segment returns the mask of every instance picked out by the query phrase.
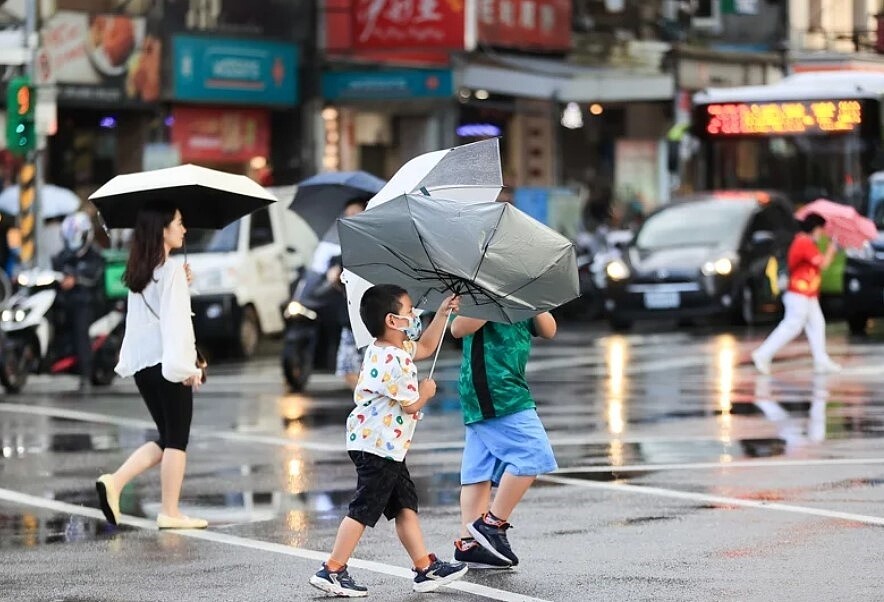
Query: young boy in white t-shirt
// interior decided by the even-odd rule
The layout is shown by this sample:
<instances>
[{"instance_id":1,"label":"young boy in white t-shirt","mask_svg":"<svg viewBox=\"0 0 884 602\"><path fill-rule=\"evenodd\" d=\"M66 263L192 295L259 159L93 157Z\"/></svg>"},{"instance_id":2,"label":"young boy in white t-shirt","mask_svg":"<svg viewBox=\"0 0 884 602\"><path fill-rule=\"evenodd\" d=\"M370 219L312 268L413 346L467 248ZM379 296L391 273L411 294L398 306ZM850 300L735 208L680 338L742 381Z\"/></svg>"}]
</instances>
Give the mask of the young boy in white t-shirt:
<instances>
[{"instance_id":1,"label":"young boy in white t-shirt","mask_svg":"<svg viewBox=\"0 0 884 602\"><path fill-rule=\"evenodd\" d=\"M346 516L341 522L331 554L320 570L310 578L311 585L328 593L348 597L367 596L367 588L357 584L349 574L346 565L367 526L373 527L382 514L389 520L395 518L397 534L413 562L415 575L413 591L428 592L462 577L467 571L467 564L443 562L427 551L419 524L417 492L404 460L418 420L418 412L436 393L436 383L430 378L419 384L414 360L431 357L443 335L449 310L457 312L458 297L449 297L441 305L426 333L421 337L422 324L406 291L395 285L375 285L364 294L360 307L360 315L368 330L377 339L367 348L354 394L355 408L347 419L347 450L357 470L357 489Z\"/></svg>"}]
</instances>

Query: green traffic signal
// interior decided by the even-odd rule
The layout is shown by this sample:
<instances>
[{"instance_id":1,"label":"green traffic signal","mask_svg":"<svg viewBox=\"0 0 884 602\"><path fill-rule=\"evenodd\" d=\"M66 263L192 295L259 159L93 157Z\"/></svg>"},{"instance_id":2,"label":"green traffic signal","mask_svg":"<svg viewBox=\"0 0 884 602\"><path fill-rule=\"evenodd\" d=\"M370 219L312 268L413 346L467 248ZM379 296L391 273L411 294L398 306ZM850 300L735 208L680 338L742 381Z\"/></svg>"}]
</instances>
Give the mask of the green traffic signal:
<instances>
[{"instance_id":1,"label":"green traffic signal","mask_svg":"<svg viewBox=\"0 0 884 602\"><path fill-rule=\"evenodd\" d=\"M36 145L35 116L34 117L36 96L35 91L28 77L23 76L10 79L7 90L7 105L6 118L7 122L6 139L9 150L17 154L24 154L34 149Z\"/></svg>"}]
</instances>

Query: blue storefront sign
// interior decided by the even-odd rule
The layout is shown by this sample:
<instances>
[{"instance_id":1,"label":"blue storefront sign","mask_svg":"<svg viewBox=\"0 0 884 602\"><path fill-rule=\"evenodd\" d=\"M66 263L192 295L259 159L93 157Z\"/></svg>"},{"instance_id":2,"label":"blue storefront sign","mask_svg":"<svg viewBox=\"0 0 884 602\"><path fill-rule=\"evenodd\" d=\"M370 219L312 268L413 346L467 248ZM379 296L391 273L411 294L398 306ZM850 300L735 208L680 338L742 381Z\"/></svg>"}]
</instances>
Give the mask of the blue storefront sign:
<instances>
[{"instance_id":1,"label":"blue storefront sign","mask_svg":"<svg viewBox=\"0 0 884 602\"><path fill-rule=\"evenodd\" d=\"M453 79L451 71L438 69L390 69L377 71L333 72L324 74L322 78L323 97L328 100L406 99L427 98L447 98L453 95Z\"/></svg>"},{"instance_id":2,"label":"blue storefront sign","mask_svg":"<svg viewBox=\"0 0 884 602\"><path fill-rule=\"evenodd\" d=\"M297 77L298 51L296 46L281 42L201 37L181 35L173 38L173 93L176 100L258 105L294 105L298 99Z\"/></svg>"}]
</instances>

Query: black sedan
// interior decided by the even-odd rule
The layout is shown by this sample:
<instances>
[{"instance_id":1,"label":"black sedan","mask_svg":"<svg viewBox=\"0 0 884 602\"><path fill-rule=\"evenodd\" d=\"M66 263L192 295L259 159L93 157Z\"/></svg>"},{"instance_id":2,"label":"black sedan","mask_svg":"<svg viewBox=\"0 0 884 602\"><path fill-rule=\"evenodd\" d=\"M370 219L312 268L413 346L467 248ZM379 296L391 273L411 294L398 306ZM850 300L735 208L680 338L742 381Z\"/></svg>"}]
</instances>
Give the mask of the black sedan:
<instances>
[{"instance_id":1,"label":"black sedan","mask_svg":"<svg viewBox=\"0 0 884 602\"><path fill-rule=\"evenodd\" d=\"M875 317L884 317L884 237L880 237L860 250L848 250L844 273L844 306L845 316L852 334L860 335L865 333L868 320ZM879 231L884 223L878 222Z\"/></svg>"},{"instance_id":2,"label":"black sedan","mask_svg":"<svg viewBox=\"0 0 884 602\"><path fill-rule=\"evenodd\" d=\"M779 297L786 284L786 255L798 226L789 203L783 196L759 191L735 191L702 193L674 201L651 214L640 228L632 242L624 248L622 258L607 264L606 308L612 327L618 330L628 329L635 320L658 318L688 319L707 316L725 315L744 323L753 323L765 316L776 317L781 311Z\"/></svg>"}]
</instances>

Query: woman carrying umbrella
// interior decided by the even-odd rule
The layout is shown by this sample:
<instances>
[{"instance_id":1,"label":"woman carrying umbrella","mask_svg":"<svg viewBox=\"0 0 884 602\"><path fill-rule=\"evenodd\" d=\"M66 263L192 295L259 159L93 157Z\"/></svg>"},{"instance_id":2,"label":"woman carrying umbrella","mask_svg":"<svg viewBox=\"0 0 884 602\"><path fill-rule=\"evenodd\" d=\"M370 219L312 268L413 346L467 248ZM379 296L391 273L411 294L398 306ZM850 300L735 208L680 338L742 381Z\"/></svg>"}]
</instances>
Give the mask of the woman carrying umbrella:
<instances>
[{"instance_id":1,"label":"woman carrying umbrella","mask_svg":"<svg viewBox=\"0 0 884 602\"><path fill-rule=\"evenodd\" d=\"M761 374L769 374L771 361L777 352L804 330L810 344L816 373L839 372L841 367L831 359L825 350L825 319L819 304L819 295L821 283L821 271L830 265L839 247L833 239L823 255L815 243L823 236L826 219L817 213L808 213L800 223L802 231L795 237L788 254L788 264L790 275L789 289L783 296L785 315L782 321L758 349L751 354L754 365Z\"/></svg>"},{"instance_id":2,"label":"woman carrying umbrella","mask_svg":"<svg viewBox=\"0 0 884 602\"><path fill-rule=\"evenodd\" d=\"M145 205L138 212L128 260L123 279L129 290L126 328L116 372L123 377L134 375L136 385L157 427L159 439L140 446L113 474L104 474L96 482L101 507L108 521L116 525L120 517L119 493L128 482L149 468L161 464L162 509L157 518L158 528L195 529L206 528L206 520L184 516L179 510L179 500L186 464L186 453L193 410L193 390L201 385L202 372L196 365L196 351L188 287L191 277L188 267L168 260L170 252L183 246L185 231L181 213L174 205L158 202Z\"/></svg>"}]
</instances>

